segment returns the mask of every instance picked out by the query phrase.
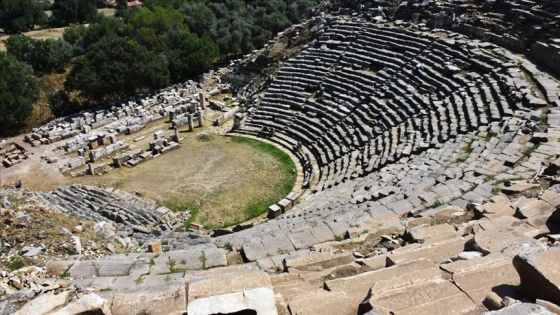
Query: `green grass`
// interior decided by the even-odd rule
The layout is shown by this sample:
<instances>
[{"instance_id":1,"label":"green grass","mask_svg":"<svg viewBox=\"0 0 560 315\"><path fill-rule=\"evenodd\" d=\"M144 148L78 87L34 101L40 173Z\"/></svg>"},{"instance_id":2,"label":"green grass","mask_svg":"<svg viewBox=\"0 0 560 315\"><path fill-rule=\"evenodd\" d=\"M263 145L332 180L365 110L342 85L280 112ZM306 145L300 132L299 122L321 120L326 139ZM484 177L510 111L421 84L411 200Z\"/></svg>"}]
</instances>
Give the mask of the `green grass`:
<instances>
[{"instance_id":1,"label":"green grass","mask_svg":"<svg viewBox=\"0 0 560 315\"><path fill-rule=\"evenodd\" d=\"M25 263L22 256L17 255L13 255L8 261L8 267L12 270L17 270L25 266Z\"/></svg>"},{"instance_id":2,"label":"green grass","mask_svg":"<svg viewBox=\"0 0 560 315\"><path fill-rule=\"evenodd\" d=\"M541 117L540 118L540 123L543 125L547 125L548 123L548 114L546 113L542 113Z\"/></svg>"},{"instance_id":3,"label":"green grass","mask_svg":"<svg viewBox=\"0 0 560 315\"><path fill-rule=\"evenodd\" d=\"M529 157L538 147L538 145L534 145L534 146L527 148L523 150L522 155L525 157Z\"/></svg>"},{"instance_id":4,"label":"green grass","mask_svg":"<svg viewBox=\"0 0 560 315\"><path fill-rule=\"evenodd\" d=\"M280 163L280 167L282 171L287 173L291 173L295 170L295 166L291 158L284 152L271 144L251 139L240 137L235 136L231 137L232 142L243 144L247 144L253 148L262 152L267 153L273 156ZM295 172L294 175L290 182L284 183L288 186L290 186L290 191L295 181Z\"/></svg>"},{"instance_id":5,"label":"green grass","mask_svg":"<svg viewBox=\"0 0 560 315\"><path fill-rule=\"evenodd\" d=\"M271 190L275 192L274 196L284 196L290 193L292 189L296 179L295 165L290 156L273 145L252 139L235 136L231 138L232 142L240 144L246 144L259 151L270 155L279 163L280 173L289 174L285 180L272 186ZM243 211L245 217L234 220L225 222L219 225L205 224L203 228L208 229L220 228L235 225L257 217L267 212L269 206L279 201L279 198L270 196L251 199ZM191 208L191 216L189 219L188 226L195 219L198 213L198 209L194 207L194 212Z\"/></svg>"},{"instance_id":6,"label":"green grass","mask_svg":"<svg viewBox=\"0 0 560 315\"><path fill-rule=\"evenodd\" d=\"M486 136L485 139L486 142L490 141L491 139L492 138L497 136L497 133L495 132L489 131Z\"/></svg>"},{"instance_id":7,"label":"green grass","mask_svg":"<svg viewBox=\"0 0 560 315\"><path fill-rule=\"evenodd\" d=\"M286 197L292 190L297 177L296 167L290 155L273 145L256 140L239 137L219 136L207 133L202 136L198 134L186 137L185 143L178 149L134 168L117 169L103 176L81 178L80 183L90 185L102 185L113 186L118 182L122 190L142 192L146 198L155 200L159 205L164 206L175 212L190 212L189 216L182 223L186 229L192 229L194 222L211 228L225 227L251 219L266 212L269 206Z\"/></svg>"}]
</instances>

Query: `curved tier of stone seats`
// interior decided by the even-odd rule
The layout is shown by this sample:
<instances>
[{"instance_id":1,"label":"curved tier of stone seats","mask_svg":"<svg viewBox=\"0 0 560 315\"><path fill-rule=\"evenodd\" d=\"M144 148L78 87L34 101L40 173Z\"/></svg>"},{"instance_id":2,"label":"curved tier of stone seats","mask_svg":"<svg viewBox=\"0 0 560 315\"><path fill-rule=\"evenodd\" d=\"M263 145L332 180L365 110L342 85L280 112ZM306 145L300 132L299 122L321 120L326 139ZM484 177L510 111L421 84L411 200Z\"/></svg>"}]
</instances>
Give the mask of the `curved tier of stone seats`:
<instances>
[{"instance_id":1,"label":"curved tier of stone seats","mask_svg":"<svg viewBox=\"0 0 560 315\"><path fill-rule=\"evenodd\" d=\"M128 193L118 189L110 188L103 188L81 185L72 185L70 186L59 186L51 193L46 193L38 192L37 195L44 199L54 208L62 212L77 216L87 220L96 222L101 221L110 222L120 229L129 228L137 232L149 234L152 230L165 231L170 230L175 222L172 212L168 209L164 207L158 207L155 203L145 201Z\"/></svg>"},{"instance_id":2,"label":"curved tier of stone seats","mask_svg":"<svg viewBox=\"0 0 560 315\"><path fill-rule=\"evenodd\" d=\"M500 60L474 43L440 38L428 33L416 33L393 27L381 27L357 21L346 22L338 21L332 24L296 58L289 61L278 72L256 110L252 112L242 132L256 133L263 127L274 128L276 134L270 140L281 139L285 143L300 143L313 154L319 171L317 191L369 173L387 164L417 153L510 115L522 105L511 96L511 87L506 84L507 77L517 65Z\"/></svg>"}]
</instances>

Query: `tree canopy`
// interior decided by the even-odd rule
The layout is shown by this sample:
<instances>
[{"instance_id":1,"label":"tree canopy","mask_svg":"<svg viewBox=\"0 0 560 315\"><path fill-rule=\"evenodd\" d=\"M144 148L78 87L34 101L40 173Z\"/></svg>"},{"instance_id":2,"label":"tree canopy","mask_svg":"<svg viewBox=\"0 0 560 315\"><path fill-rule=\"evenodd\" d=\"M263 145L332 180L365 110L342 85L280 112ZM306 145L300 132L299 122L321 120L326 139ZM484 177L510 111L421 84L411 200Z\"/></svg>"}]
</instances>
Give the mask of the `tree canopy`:
<instances>
[{"instance_id":1,"label":"tree canopy","mask_svg":"<svg viewBox=\"0 0 560 315\"><path fill-rule=\"evenodd\" d=\"M46 22L46 16L43 10L43 4L35 0L0 0L0 26L7 34L14 34L27 31L32 30L36 24L42 24Z\"/></svg>"},{"instance_id":2,"label":"tree canopy","mask_svg":"<svg viewBox=\"0 0 560 315\"><path fill-rule=\"evenodd\" d=\"M95 1L87 0L56 0L51 7L53 22L54 25L59 26L67 26L71 24L79 24L93 22L97 16L97 7Z\"/></svg>"},{"instance_id":3,"label":"tree canopy","mask_svg":"<svg viewBox=\"0 0 560 315\"><path fill-rule=\"evenodd\" d=\"M65 83L66 90L77 92L80 98L89 102L98 103L106 102L136 94L145 90L159 88L169 84L169 72L163 60L154 53L149 51L135 41L114 35L103 38L90 47L87 53L77 60Z\"/></svg>"},{"instance_id":4,"label":"tree canopy","mask_svg":"<svg viewBox=\"0 0 560 315\"><path fill-rule=\"evenodd\" d=\"M27 67L22 63L3 52L0 52L0 132L5 132L14 130L23 127L26 120L32 112L34 103L38 100L39 92L36 80L30 75Z\"/></svg>"},{"instance_id":5,"label":"tree canopy","mask_svg":"<svg viewBox=\"0 0 560 315\"><path fill-rule=\"evenodd\" d=\"M55 39L38 40L22 35L13 35L5 42L8 54L13 56L20 61L29 64L37 73L61 72L68 64L73 54L73 46L62 39L54 40Z\"/></svg>"}]
</instances>

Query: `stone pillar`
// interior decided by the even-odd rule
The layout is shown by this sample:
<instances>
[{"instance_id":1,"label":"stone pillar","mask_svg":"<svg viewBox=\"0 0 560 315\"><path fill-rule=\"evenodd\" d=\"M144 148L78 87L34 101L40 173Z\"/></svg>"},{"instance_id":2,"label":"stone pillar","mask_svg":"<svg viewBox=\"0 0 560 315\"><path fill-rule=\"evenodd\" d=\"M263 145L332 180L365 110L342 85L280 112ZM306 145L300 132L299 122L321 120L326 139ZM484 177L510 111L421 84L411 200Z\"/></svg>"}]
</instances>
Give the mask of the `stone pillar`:
<instances>
[{"instance_id":1,"label":"stone pillar","mask_svg":"<svg viewBox=\"0 0 560 315\"><path fill-rule=\"evenodd\" d=\"M198 114L198 119L199 127L203 127L204 119L204 112L200 111Z\"/></svg>"},{"instance_id":2,"label":"stone pillar","mask_svg":"<svg viewBox=\"0 0 560 315\"><path fill-rule=\"evenodd\" d=\"M169 120L171 121L175 120L176 114L175 110L170 110L169 113Z\"/></svg>"},{"instance_id":3,"label":"stone pillar","mask_svg":"<svg viewBox=\"0 0 560 315\"><path fill-rule=\"evenodd\" d=\"M188 123L189 131L194 131L194 124L193 122L194 118L194 114L188 114Z\"/></svg>"},{"instance_id":4,"label":"stone pillar","mask_svg":"<svg viewBox=\"0 0 560 315\"><path fill-rule=\"evenodd\" d=\"M200 108L203 110L205 110L206 105L205 98L205 94L204 92L200 92L199 95Z\"/></svg>"},{"instance_id":5,"label":"stone pillar","mask_svg":"<svg viewBox=\"0 0 560 315\"><path fill-rule=\"evenodd\" d=\"M175 128L174 131L174 137L176 142L179 143L179 133L178 128Z\"/></svg>"},{"instance_id":6,"label":"stone pillar","mask_svg":"<svg viewBox=\"0 0 560 315\"><path fill-rule=\"evenodd\" d=\"M92 175L93 177L94 173L94 168L92 163L88 163L88 168L91 176Z\"/></svg>"}]
</instances>

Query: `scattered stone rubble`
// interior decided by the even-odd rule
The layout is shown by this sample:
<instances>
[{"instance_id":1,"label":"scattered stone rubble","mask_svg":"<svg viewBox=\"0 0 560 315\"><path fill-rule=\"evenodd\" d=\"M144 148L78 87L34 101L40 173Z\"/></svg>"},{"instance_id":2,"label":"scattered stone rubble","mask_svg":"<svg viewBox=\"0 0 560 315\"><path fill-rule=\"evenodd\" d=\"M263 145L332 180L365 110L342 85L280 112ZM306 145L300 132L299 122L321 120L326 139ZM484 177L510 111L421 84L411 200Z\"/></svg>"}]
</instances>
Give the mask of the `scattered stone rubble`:
<instances>
[{"instance_id":1,"label":"scattered stone rubble","mask_svg":"<svg viewBox=\"0 0 560 315\"><path fill-rule=\"evenodd\" d=\"M4 167L10 167L16 164L23 162L29 156L25 149L16 143L8 143L3 140L0 144L0 160Z\"/></svg>"}]
</instances>

